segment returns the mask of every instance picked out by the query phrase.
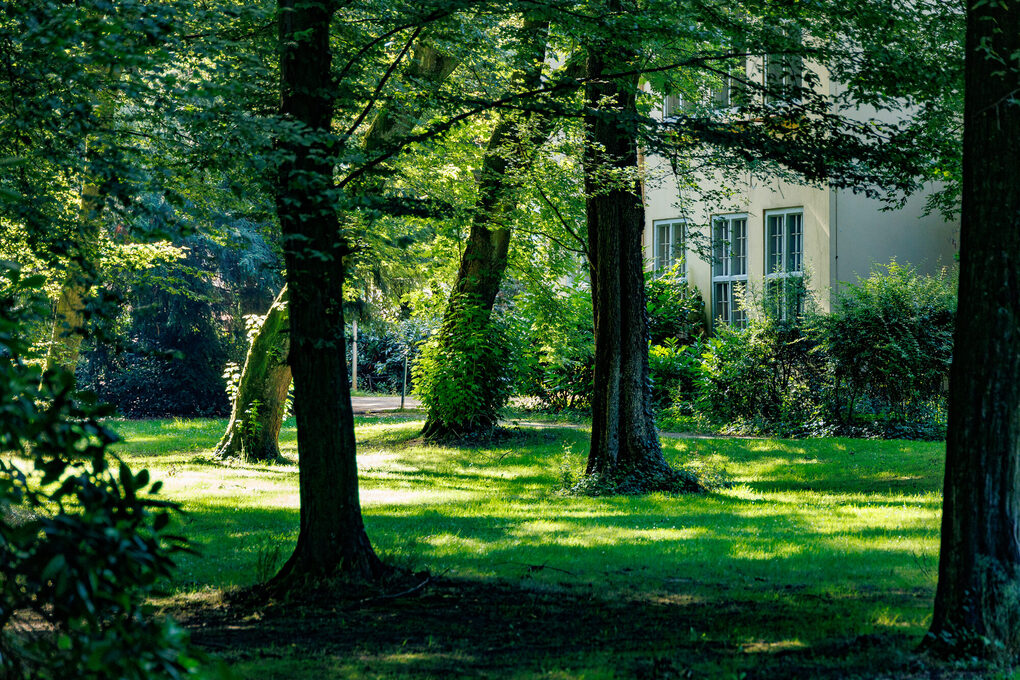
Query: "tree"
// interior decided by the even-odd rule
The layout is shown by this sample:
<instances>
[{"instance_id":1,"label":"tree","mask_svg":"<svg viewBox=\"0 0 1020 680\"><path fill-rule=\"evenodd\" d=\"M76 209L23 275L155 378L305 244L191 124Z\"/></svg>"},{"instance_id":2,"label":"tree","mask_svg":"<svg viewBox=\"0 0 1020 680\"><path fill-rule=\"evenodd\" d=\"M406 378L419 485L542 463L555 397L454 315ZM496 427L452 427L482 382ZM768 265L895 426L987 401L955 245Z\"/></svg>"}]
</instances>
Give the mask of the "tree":
<instances>
[{"instance_id":1,"label":"tree","mask_svg":"<svg viewBox=\"0 0 1020 680\"><path fill-rule=\"evenodd\" d=\"M280 458L278 441L283 419L285 401L291 382L292 374L288 360L290 348L289 327L289 297L284 287L264 317L250 343L240 375L227 428L216 448L216 455L222 458L238 455L248 461L265 461ZM382 103L364 137L364 150L369 153L383 151L407 135L444 82L456 68L457 60L435 48L426 37L417 42L410 62L402 78L404 85L415 95L411 101L400 104L391 100ZM353 189L361 197L376 196L385 189L385 178L381 172L373 172Z\"/></svg>"},{"instance_id":2,"label":"tree","mask_svg":"<svg viewBox=\"0 0 1020 680\"><path fill-rule=\"evenodd\" d=\"M284 416L287 395L291 384L292 374L288 359L290 348L288 295L285 286L262 319L252 339L239 379L227 430L217 445L215 455L222 458L238 455L247 462L262 462L280 459L278 439Z\"/></svg>"},{"instance_id":3,"label":"tree","mask_svg":"<svg viewBox=\"0 0 1020 680\"><path fill-rule=\"evenodd\" d=\"M644 217L638 174L637 93L639 88L636 50L622 42L597 41L587 46L585 182L588 246L595 332L595 390L592 406L592 435L585 475L619 492L640 492L658 490L701 490L697 481L672 469L664 459L652 413L648 360L648 334L642 240ZM606 9L613 14L637 9L631 2L610 0ZM632 71L628 78L606 76L621 71Z\"/></svg>"},{"instance_id":4,"label":"tree","mask_svg":"<svg viewBox=\"0 0 1020 680\"><path fill-rule=\"evenodd\" d=\"M342 292L351 245L341 232L333 174L335 152L331 149L335 88L331 68L330 25L335 5L331 1L279 0L279 16L282 128L277 142L282 153L276 199L283 239L290 299L290 362L294 378L299 460L300 529L296 549L273 581L281 585L324 581L340 575L369 580L380 577L385 571L365 532L360 508L353 418L346 366Z\"/></svg>"},{"instance_id":5,"label":"tree","mask_svg":"<svg viewBox=\"0 0 1020 680\"><path fill-rule=\"evenodd\" d=\"M551 126L548 114L512 111L499 114L488 141L477 179L477 198L459 268L439 331L428 343L418 368L418 390L427 409L427 418L421 434L428 439L489 435L497 424L500 410L511 394L505 334L492 321L492 311L507 267L512 216L517 204L522 168L527 166L534 147L541 144L549 134ZM532 89L541 84L549 25L546 19L529 17L523 21L517 53L518 67L513 77L523 88Z\"/></svg>"},{"instance_id":6,"label":"tree","mask_svg":"<svg viewBox=\"0 0 1020 680\"><path fill-rule=\"evenodd\" d=\"M1020 3L977 0L968 3L967 13L961 239L958 314L963 323L956 324L951 380L939 575L928 645L958 653L1005 654L1012 660L1020 650L1020 382L1020 264L1016 259L1020 249L1020 166L1020 103L1016 95L1020 82Z\"/></svg>"}]
</instances>

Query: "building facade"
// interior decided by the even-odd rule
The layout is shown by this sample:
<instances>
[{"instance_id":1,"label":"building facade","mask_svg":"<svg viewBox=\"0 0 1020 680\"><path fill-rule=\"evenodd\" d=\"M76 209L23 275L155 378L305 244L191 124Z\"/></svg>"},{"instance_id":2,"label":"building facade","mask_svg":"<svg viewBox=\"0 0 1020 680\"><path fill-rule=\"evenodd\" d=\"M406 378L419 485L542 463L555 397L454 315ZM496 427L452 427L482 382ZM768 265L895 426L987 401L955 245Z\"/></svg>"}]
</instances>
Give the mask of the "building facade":
<instances>
[{"instance_id":1,"label":"building facade","mask_svg":"<svg viewBox=\"0 0 1020 680\"><path fill-rule=\"evenodd\" d=\"M740 300L743 290L756 294L772 289L784 315L803 305L800 287L806 286L816 304L826 312L830 307L831 292L844 283L868 276L875 266L895 260L929 274L954 263L958 248L959 222L949 222L938 214L923 214L927 196L915 195L900 209L888 211L880 200L836 188L800 185L786 181L761 182L748 175L726 190L726 203L683 202L667 161L657 157L644 158L646 221L644 235L647 268L659 272L667 270L680 260L688 281L702 293L710 323L746 324L746 315ZM748 78L771 78L768 63L748 66ZM663 114L675 114L681 104L673 97L665 97ZM719 189L711 176L698 178L703 189ZM821 76L819 86L833 93L837 86ZM874 111L862 110L855 113L862 119L879 118ZM713 101L726 99L726 94L712 93ZM714 192L692 192L702 195Z\"/></svg>"}]
</instances>

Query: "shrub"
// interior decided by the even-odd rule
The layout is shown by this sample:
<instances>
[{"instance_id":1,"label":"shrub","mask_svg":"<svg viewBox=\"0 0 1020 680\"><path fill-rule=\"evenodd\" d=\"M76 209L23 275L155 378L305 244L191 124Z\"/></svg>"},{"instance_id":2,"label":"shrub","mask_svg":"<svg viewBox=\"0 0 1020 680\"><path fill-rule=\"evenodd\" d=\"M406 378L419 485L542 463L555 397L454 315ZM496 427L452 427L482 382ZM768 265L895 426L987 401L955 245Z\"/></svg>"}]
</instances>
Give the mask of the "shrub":
<instances>
[{"instance_id":1,"label":"shrub","mask_svg":"<svg viewBox=\"0 0 1020 680\"><path fill-rule=\"evenodd\" d=\"M514 391L515 357L513 335L507 320L468 304L460 305L457 313L448 317L438 332L423 342L413 372L417 393L422 404L428 411L431 427L441 434L485 434L497 425L501 411Z\"/></svg>"},{"instance_id":2,"label":"shrub","mask_svg":"<svg viewBox=\"0 0 1020 680\"><path fill-rule=\"evenodd\" d=\"M594 385L594 343L593 316L590 290L563 288L550 295L522 296L518 312L530 321L528 340L524 345L519 392L536 398L553 411L589 409Z\"/></svg>"},{"instance_id":3,"label":"shrub","mask_svg":"<svg viewBox=\"0 0 1020 680\"><path fill-rule=\"evenodd\" d=\"M828 361L829 375L826 403L830 417L843 428L869 428L901 434L940 436L944 423L947 381L952 357L952 339L956 307L955 280L945 269L935 276L920 275L914 268L893 263L875 269L869 277L847 286L835 297L832 314L816 319L814 334Z\"/></svg>"},{"instance_id":4,"label":"shrub","mask_svg":"<svg viewBox=\"0 0 1020 680\"><path fill-rule=\"evenodd\" d=\"M20 334L20 320L43 312L30 304L19 304L39 282L36 277L22 280L17 269L5 262L0 283L0 449L29 460L30 470L24 471L10 458L0 459L0 676L14 679L115 678L134 679L199 677L202 673L197 659L189 650L186 632L169 619L153 620L145 615L144 599L157 582L171 573L173 552L187 548L183 538L169 534L169 513L175 505L153 498L160 484L149 480L148 472L133 473L123 462L114 473L106 448L117 439L99 420L110 413L88 397L74 392L72 375L62 369L43 374L28 363L27 346ZM13 630L16 612L30 609L51 625L53 629L20 637Z\"/></svg>"},{"instance_id":5,"label":"shrub","mask_svg":"<svg viewBox=\"0 0 1020 680\"><path fill-rule=\"evenodd\" d=\"M649 354L649 366L652 389L653 404L660 409L667 407L671 404L692 405L696 394L700 371L701 355L703 351L703 345L700 341L690 345L680 345L675 338L667 338L664 344L651 346Z\"/></svg>"},{"instance_id":6,"label":"shrub","mask_svg":"<svg viewBox=\"0 0 1020 680\"><path fill-rule=\"evenodd\" d=\"M680 275L679 264L662 276L654 277L650 271L646 276L646 290L649 333L651 345L663 345L667 339L672 338L682 345L691 343L705 336L706 331L704 302L696 287L688 284Z\"/></svg>"},{"instance_id":7,"label":"shrub","mask_svg":"<svg viewBox=\"0 0 1020 680\"><path fill-rule=\"evenodd\" d=\"M796 320L787 321L770 316L755 315L744 330L723 326L707 341L700 365L696 403L696 410L715 424L729 424L741 429L790 435L802 434L817 424L819 406L817 397L824 374L824 362Z\"/></svg>"}]
</instances>

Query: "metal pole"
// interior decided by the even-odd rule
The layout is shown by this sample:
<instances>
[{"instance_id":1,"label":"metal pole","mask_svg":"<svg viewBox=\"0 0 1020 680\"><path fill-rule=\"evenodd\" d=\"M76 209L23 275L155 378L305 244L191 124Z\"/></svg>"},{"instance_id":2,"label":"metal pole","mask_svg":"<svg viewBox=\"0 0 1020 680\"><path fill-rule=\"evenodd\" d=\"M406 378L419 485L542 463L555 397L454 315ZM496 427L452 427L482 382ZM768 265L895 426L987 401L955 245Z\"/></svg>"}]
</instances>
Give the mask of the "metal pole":
<instances>
[{"instance_id":1,"label":"metal pole","mask_svg":"<svg viewBox=\"0 0 1020 680\"><path fill-rule=\"evenodd\" d=\"M400 410L403 410L405 405L405 400L407 381L408 355L405 351L404 366L403 379L400 406Z\"/></svg>"},{"instance_id":2,"label":"metal pole","mask_svg":"<svg viewBox=\"0 0 1020 680\"><path fill-rule=\"evenodd\" d=\"M353 321L353 327L352 334L353 338L352 355L352 391L357 391L358 387L358 329L357 320L356 317Z\"/></svg>"}]
</instances>

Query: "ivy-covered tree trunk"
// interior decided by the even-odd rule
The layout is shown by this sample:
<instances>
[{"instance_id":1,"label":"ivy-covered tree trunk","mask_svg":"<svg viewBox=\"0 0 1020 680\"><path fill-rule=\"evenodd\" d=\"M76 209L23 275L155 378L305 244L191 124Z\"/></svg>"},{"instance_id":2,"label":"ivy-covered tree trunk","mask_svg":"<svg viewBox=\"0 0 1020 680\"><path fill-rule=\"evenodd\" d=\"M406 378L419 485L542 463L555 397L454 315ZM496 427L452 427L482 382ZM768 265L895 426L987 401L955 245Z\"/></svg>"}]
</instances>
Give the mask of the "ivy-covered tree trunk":
<instances>
[{"instance_id":1,"label":"ivy-covered tree trunk","mask_svg":"<svg viewBox=\"0 0 1020 680\"><path fill-rule=\"evenodd\" d=\"M1020 133L1020 105L1014 96L1020 86L1020 4L970 1L967 21L960 282L953 359L950 380L950 400L938 586L928 644L963 655L1004 654L1012 661L1020 651L1020 379Z\"/></svg>"},{"instance_id":2,"label":"ivy-covered tree trunk","mask_svg":"<svg viewBox=\"0 0 1020 680\"><path fill-rule=\"evenodd\" d=\"M288 329L288 298L285 287L278 296L252 341L244 364L227 429L217 446L217 455L222 458L241 454L245 460L256 461L271 460L279 457L278 439L283 420L283 407L292 376L287 359L290 347ZM455 68L457 62L422 39L416 46L405 76L407 81L422 88L412 105L397 106L387 101L373 120L365 139L366 151L378 152L410 132L416 118ZM381 176L376 172L353 190L363 193L381 191L384 186ZM251 404L257 400L260 407L251 410ZM268 408L264 405L278 403L279 407ZM250 452L244 442L251 442Z\"/></svg>"},{"instance_id":3,"label":"ivy-covered tree trunk","mask_svg":"<svg viewBox=\"0 0 1020 680\"><path fill-rule=\"evenodd\" d=\"M239 456L247 462L262 462L280 459L278 439L284 416L285 407L292 376L288 358L290 347L288 295L285 286L265 316L251 343L240 376L228 426L216 449L216 456L222 458Z\"/></svg>"},{"instance_id":4,"label":"ivy-covered tree trunk","mask_svg":"<svg viewBox=\"0 0 1020 680\"><path fill-rule=\"evenodd\" d=\"M502 113L491 134L478 178L478 197L458 272L439 332L429 352L434 358L425 381L434 386L422 395L428 415L421 435L427 439L488 436L497 424L500 411L509 395L505 385L507 366L499 348L490 344L502 335L491 327L493 308L505 273L511 236L509 222L515 209L519 183L514 173L527 163L532 147L543 142L549 131L549 118L540 114ZM532 88L540 82L548 30L548 22L528 19L524 23L519 57L524 66L517 76L521 83Z\"/></svg>"},{"instance_id":5,"label":"ivy-covered tree trunk","mask_svg":"<svg viewBox=\"0 0 1020 680\"><path fill-rule=\"evenodd\" d=\"M658 490L700 490L696 481L670 468L663 455L652 413L648 360L648 328L644 283L642 241L644 212L637 173L638 153L636 122L638 77L604 78L606 74L631 69L637 56L630 48L613 43L590 47L587 59L585 181L589 258L595 329L595 356L591 446L582 486L595 491L634 493Z\"/></svg>"},{"instance_id":6,"label":"ivy-covered tree trunk","mask_svg":"<svg viewBox=\"0 0 1020 680\"><path fill-rule=\"evenodd\" d=\"M274 579L276 586L297 587L326 582L336 578L364 580L379 578L386 570L370 544L363 524L359 496L354 426L346 366L342 292L350 246L341 233L336 207L337 193L333 180L332 125L336 86L331 77L330 21L335 4L326 0L279 0L279 23L281 83L281 112L288 125L280 128L278 144L281 160L276 190L276 205L282 231L290 302L291 366L294 380L299 462L300 530L295 551Z\"/></svg>"}]
</instances>

